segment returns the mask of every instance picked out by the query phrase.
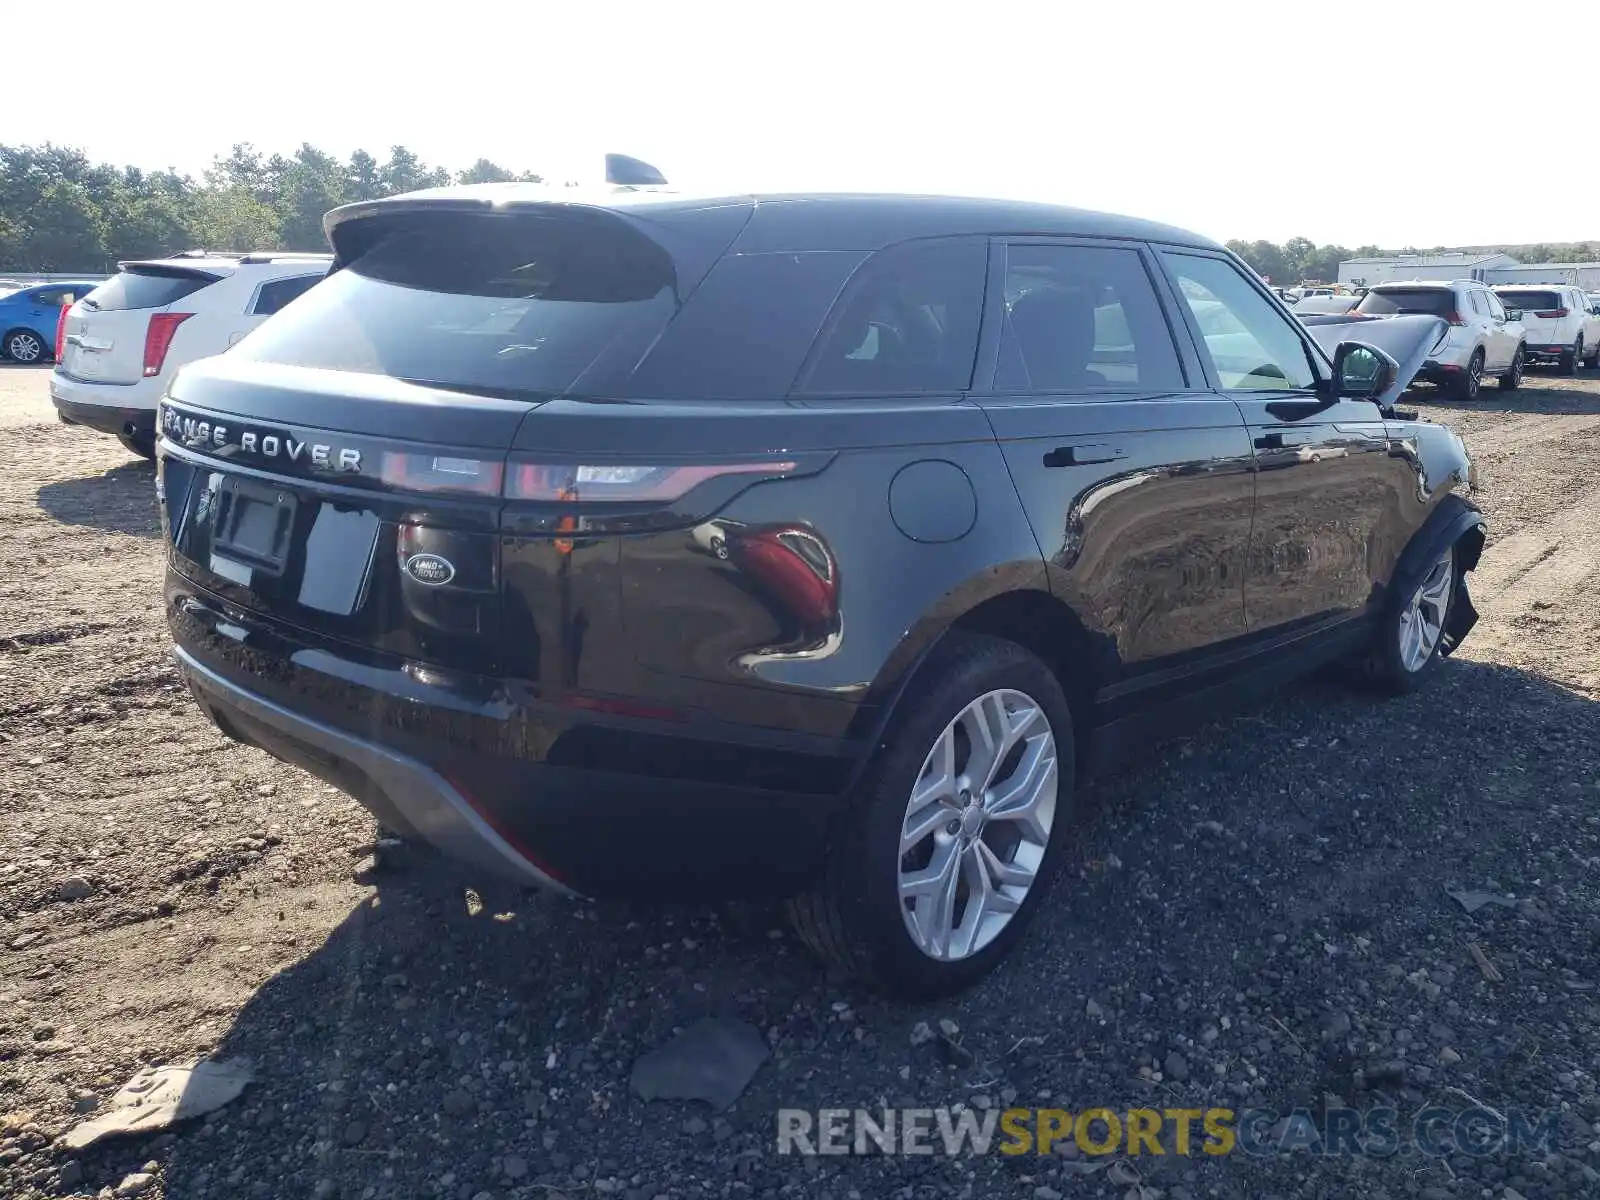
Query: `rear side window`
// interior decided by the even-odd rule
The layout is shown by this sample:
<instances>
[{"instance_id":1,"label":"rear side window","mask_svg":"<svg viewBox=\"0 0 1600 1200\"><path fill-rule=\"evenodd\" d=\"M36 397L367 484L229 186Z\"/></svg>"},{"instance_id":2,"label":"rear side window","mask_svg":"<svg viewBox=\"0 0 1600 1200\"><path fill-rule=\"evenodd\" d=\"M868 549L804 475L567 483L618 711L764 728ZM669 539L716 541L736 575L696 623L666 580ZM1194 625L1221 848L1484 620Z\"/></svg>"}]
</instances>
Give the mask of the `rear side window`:
<instances>
[{"instance_id":1,"label":"rear side window","mask_svg":"<svg viewBox=\"0 0 1600 1200\"><path fill-rule=\"evenodd\" d=\"M1406 289L1396 288L1369 291L1358 305L1356 311L1374 315L1419 314L1447 316L1456 310L1454 293L1449 288L1418 288Z\"/></svg>"},{"instance_id":2,"label":"rear side window","mask_svg":"<svg viewBox=\"0 0 1600 1200\"><path fill-rule=\"evenodd\" d=\"M817 332L846 281L866 256L863 251L731 255L720 260L684 305L625 387L629 397L673 399L780 399L788 395Z\"/></svg>"},{"instance_id":3,"label":"rear side window","mask_svg":"<svg viewBox=\"0 0 1600 1200\"><path fill-rule=\"evenodd\" d=\"M257 291L251 311L253 315L272 315L313 287L323 276L319 274L273 280L262 284Z\"/></svg>"},{"instance_id":4,"label":"rear side window","mask_svg":"<svg viewBox=\"0 0 1600 1200\"><path fill-rule=\"evenodd\" d=\"M995 387L999 391L1095 391L1126 388L1171 389L1185 386L1176 349L1139 253L1133 249L1030 245L1012 247L1008 252L1005 297L1006 308Z\"/></svg>"},{"instance_id":5,"label":"rear side window","mask_svg":"<svg viewBox=\"0 0 1600 1200\"><path fill-rule=\"evenodd\" d=\"M216 281L218 277L205 272L170 271L148 268L134 268L122 271L92 290L83 300L86 306L99 311L135 310L162 308L195 292Z\"/></svg>"},{"instance_id":6,"label":"rear side window","mask_svg":"<svg viewBox=\"0 0 1600 1200\"><path fill-rule=\"evenodd\" d=\"M1567 306L1562 296L1555 292L1547 291L1515 291L1501 290L1496 293L1502 304L1509 308L1520 309L1530 313L1536 310L1549 310Z\"/></svg>"},{"instance_id":7,"label":"rear side window","mask_svg":"<svg viewBox=\"0 0 1600 1200\"><path fill-rule=\"evenodd\" d=\"M673 260L661 247L619 221L578 217L429 215L401 220L377 230L362 254L241 340L231 353L248 359L365 374L379 374L444 388L532 398L578 389L585 374L605 360L633 365L661 332L677 308Z\"/></svg>"},{"instance_id":8,"label":"rear side window","mask_svg":"<svg viewBox=\"0 0 1600 1200\"><path fill-rule=\"evenodd\" d=\"M876 252L855 275L824 328L796 392L802 395L886 395L960 392L971 386L987 265L987 242L979 237L907 242Z\"/></svg>"}]
</instances>

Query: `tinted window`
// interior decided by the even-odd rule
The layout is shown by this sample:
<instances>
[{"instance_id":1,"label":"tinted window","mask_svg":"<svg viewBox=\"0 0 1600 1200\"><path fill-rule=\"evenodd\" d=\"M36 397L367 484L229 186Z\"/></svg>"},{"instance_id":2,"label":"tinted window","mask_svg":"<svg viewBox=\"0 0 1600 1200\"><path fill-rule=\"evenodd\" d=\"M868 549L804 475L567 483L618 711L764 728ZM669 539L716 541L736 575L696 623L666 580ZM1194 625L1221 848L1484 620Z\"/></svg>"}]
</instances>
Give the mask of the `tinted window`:
<instances>
[{"instance_id":1,"label":"tinted window","mask_svg":"<svg viewBox=\"0 0 1600 1200\"><path fill-rule=\"evenodd\" d=\"M1496 294L1505 307L1521 309L1530 312L1537 310L1548 310L1566 306L1562 297L1555 292L1523 290L1501 290Z\"/></svg>"},{"instance_id":2,"label":"tinted window","mask_svg":"<svg viewBox=\"0 0 1600 1200\"><path fill-rule=\"evenodd\" d=\"M1447 316L1455 310L1454 292L1447 288L1386 288L1381 290L1375 289L1368 292L1358 305L1356 311L1372 315L1417 314Z\"/></svg>"},{"instance_id":3,"label":"tinted window","mask_svg":"<svg viewBox=\"0 0 1600 1200\"><path fill-rule=\"evenodd\" d=\"M252 311L256 315L270 315L276 313L293 300L302 295L317 283L323 276L319 274L281 279L265 283L258 289Z\"/></svg>"},{"instance_id":4,"label":"tinted window","mask_svg":"<svg viewBox=\"0 0 1600 1200\"><path fill-rule=\"evenodd\" d=\"M164 307L216 281L217 277L206 273L174 271L148 268L135 268L120 272L88 293L85 305L103 311L151 309Z\"/></svg>"},{"instance_id":5,"label":"tinted window","mask_svg":"<svg viewBox=\"0 0 1600 1200\"><path fill-rule=\"evenodd\" d=\"M245 358L367 374L382 374L421 383L514 395L559 393L579 386L585 373L605 359L633 364L656 338L677 309L673 260L659 245L617 221L568 218L428 215L385 227L366 251L242 340L232 352Z\"/></svg>"},{"instance_id":6,"label":"tinted window","mask_svg":"<svg viewBox=\"0 0 1600 1200\"><path fill-rule=\"evenodd\" d=\"M961 391L970 387L981 311L988 250L983 239L948 239L907 243L876 252L859 271L837 305L810 360L799 391L805 394L906 394Z\"/></svg>"},{"instance_id":7,"label":"tinted window","mask_svg":"<svg viewBox=\"0 0 1600 1200\"><path fill-rule=\"evenodd\" d=\"M59 306L64 303L65 292L59 289L49 289L36 292L30 297L33 303L43 307Z\"/></svg>"},{"instance_id":8,"label":"tinted window","mask_svg":"<svg viewBox=\"0 0 1600 1200\"><path fill-rule=\"evenodd\" d=\"M1498 297L1493 292L1483 292L1484 302L1488 315L1499 320L1504 320L1506 316L1505 309Z\"/></svg>"},{"instance_id":9,"label":"tinted window","mask_svg":"<svg viewBox=\"0 0 1600 1200\"><path fill-rule=\"evenodd\" d=\"M1050 246L1014 246L1008 251L1004 318L996 390L1095 391L1110 388L1172 389L1185 386L1176 350L1139 252L1129 249Z\"/></svg>"},{"instance_id":10,"label":"tinted window","mask_svg":"<svg viewBox=\"0 0 1600 1200\"><path fill-rule=\"evenodd\" d=\"M1179 254L1165 254L1166 261L1201 333L1202 344L1224 389L1307 389L1317 381L1307 349L1297 331L1297 324L1254 288L1240 271L1226 260Z\"/></svg>"},{"instance_id":11,"label":"tinted window","mask_svg":"<svg viewBox=\"0 0 1600 1200\"><path fill-rule=\"evenodd\" d=\"M866 256L864 251L737 255L722 258L693 293L629 381L626 390L628 396L695 399L780 399L788 394L819 329L848 278Z\"/></svg>"}]
</instances>

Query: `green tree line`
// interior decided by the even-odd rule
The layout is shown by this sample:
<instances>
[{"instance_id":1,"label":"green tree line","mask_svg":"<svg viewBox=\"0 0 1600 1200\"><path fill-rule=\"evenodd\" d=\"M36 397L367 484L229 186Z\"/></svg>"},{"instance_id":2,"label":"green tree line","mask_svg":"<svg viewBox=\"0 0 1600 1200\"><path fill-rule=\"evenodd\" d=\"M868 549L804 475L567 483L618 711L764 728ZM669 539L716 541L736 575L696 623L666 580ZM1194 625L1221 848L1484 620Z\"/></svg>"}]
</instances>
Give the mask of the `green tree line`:
<instances>
[{"instance_id":1,"label":"green tree line","mask_svg":"<svg viewBox=\"0 0 1600 1200\"><path fill-rule=\"evenodd\" d=\"M1269 241L1230 240L1226 245L1261 275L1280 286L1293 285L1308 280L1337 281L1339 263L1354 258L1385 257L1406 254L1428 254L1460 252L1505 253L1525 263L1600 261L1600 242L1549 243L1458 247L1432 247L1425 249L1409 246L1395 250L1366 245L1351 249L1336 244L1318 245L1303 237L1295 237L1280 245Z\"/></svg>"},{"instance_id":2,"label":"green tree line","mask_svg":"<svg viewBox=\"0 0 1600 1200\"><path fill-rule=\"evenodd\" d=\"M247 142L216 158L200 179L172 171L149 171L94 162L77 149L52 145L0 145L0 269L45 272L110 272L119 260L159 256L191 248L227 251L328 249L322 230L322 215L339 205L452 182L540 181L538 174L515 173L484 158L456 173L428 165L404 146L392 147L384 161L361 149L343 160L305 143L291 155L265 155Z\"/></svg>"},{"instance_id":3,"label":"green tree line","mask_svg":"<svg viewBox=\"0 0 1600 1200\"><path fill-rule=\"evenodd\" d=\"M327 249L321 226L323 214L339 205L452 182L541 181L536 173L515 173L484 158L456 173L428 165L404 146L393 146L383 161L360 149L344 160L305 143L291 155L265 154L248 143L235 144L228 154L218 156L198 180L185 174L92 162L81 150L48 144L0 146L0 269L47 272L109 272L119 260L156 256L196 247L223 251ZM1235 240L1227 245L1274 284L1293 284L1305 279L1336 280L1340 260L1421 251L1411 246L1394 252L1370 245L1350 249L1297 237L1283 243ZM1467 247L1464 249L1508 252L1523 262L1600 260L1600 242Z\"/></svg>"}]
</instances>

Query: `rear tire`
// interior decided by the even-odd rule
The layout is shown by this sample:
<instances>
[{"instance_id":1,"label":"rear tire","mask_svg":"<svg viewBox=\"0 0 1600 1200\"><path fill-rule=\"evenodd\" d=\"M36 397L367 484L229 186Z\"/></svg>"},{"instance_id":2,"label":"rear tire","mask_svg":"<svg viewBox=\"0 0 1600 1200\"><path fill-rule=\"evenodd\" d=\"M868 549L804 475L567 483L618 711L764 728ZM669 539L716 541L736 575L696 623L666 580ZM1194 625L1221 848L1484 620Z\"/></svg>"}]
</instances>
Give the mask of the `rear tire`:
<instances>
[{"instance_id":1,"label":"rear tire","mask_svg":"<svg viewBox=\"0 0 1600 1200\"><path fill-rule=\"evenodd\" d=\"M116 438L130 452L144 459L154 459L155 455L154 439L151 435L118 433Z\"/></svg>"},{"instance_id":2,"label":"rear tire","mask_svg":"<svg viewBox=\"0 0 1600 1200\"><path fill-rule=\"evenodd\" d=\"M1515 355L1509 370L1498 378L1498 385L1501 390L1508 391L1516 391L1520 387L1523 377L1525 362L1523 349L1519 347Z\"/></svg>"},{"instance_id":3,"label":"rear tire","mask_svg":"<svg viewBox=\"0 0 1600 1200\"><path fill-rule=\"evenodd\" d=\"M1387 695L1402 695L1418 690L1437 667L1439 648L1460 580L1458 560L1453 545L1432 560L1416 585L1403 597L1387 606L1365 654L1354 663L1357 682L1368 689Z\"/></svg>"},{"instance_id":4,"label":"rear tire","mask_svg":"<svg viewBox=\"0 0 1600 1200\"><path fill-rule=\"evenodd\" d=\"M0 345L3 349L5 357L20 363L31 364L46 361L48 354L46 344L37 334L27 329L15 329L6 334L4 340Z\"/></svg>"},{"instance_id":5,"label":"rear tire","mask_svg":"<svg viewBox=\"0 0 1600 1200\"><path fill-rule=\"evenodd\" d=\"M1564 376L1572 376L1578 374L1578 366L1583 350L1583 339L1580 335L1573 348L1560 356L1558 368L1560 374Z\"/></svg>"},{"instance_id":6,"label":"rear tire","mask_svg":"<svg viewBox=\"0 0 1600 1200\"><path fill-rule=\"evenodd\" d=\"M823 960L870 985L908 997L934 997L966 987L994 968L1013 946L1046 892L1072 825L1075 767L1071 712L1058 680L1041 660L1014 642L953 632L934 652L898 708L856 790L819 880L787 905L797 935ZM986 752L985 730L1001 732L1000 752Z\"/></svg>"},{"instance_id":7,"label":"rear tire","mask_svg":"<svg viewBox=\"0 0 1600 1200\"><path fill-rule=\"evenodd\" d=\"M1477 399L1480 391L1485 360L1483 350L1477 350L1473 354L1465 371L1452 388L1452 398L1463 401L1472 401Z\"/></svg>"}]
</instances>

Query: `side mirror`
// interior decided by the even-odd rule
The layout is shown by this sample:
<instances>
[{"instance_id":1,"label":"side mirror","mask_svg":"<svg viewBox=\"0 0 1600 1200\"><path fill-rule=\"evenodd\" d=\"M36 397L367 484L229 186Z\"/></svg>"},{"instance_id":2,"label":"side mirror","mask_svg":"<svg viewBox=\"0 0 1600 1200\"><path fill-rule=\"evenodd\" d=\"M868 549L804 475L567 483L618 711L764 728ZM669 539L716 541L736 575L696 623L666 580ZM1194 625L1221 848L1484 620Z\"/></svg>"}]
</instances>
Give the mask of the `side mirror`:
<instances>
[{"instance_id":1,"label":"side mirror","mask_svg":"<svg viewBox=\"0 0 1600 1200\"><path fill-rule=\"evenodd\" d=\"M1523 318L1524 310L1509 307L1506 311L1506 322L1520 322Z\"/></svg>"},{"instance_id":2,"label":"side mirror","mask_svg":"<svg viewBox=\"0 0 1600 1200\"><path fill-rule=\"evenodd\" d=\"M1369 344L1353 341L1344 341L1337 345L1333 358L1333 390L1336 398L1375 398L1387 392L1394 383L1399 371L1398 363L1387 353Z\"/></svg>"}]
</instances>

